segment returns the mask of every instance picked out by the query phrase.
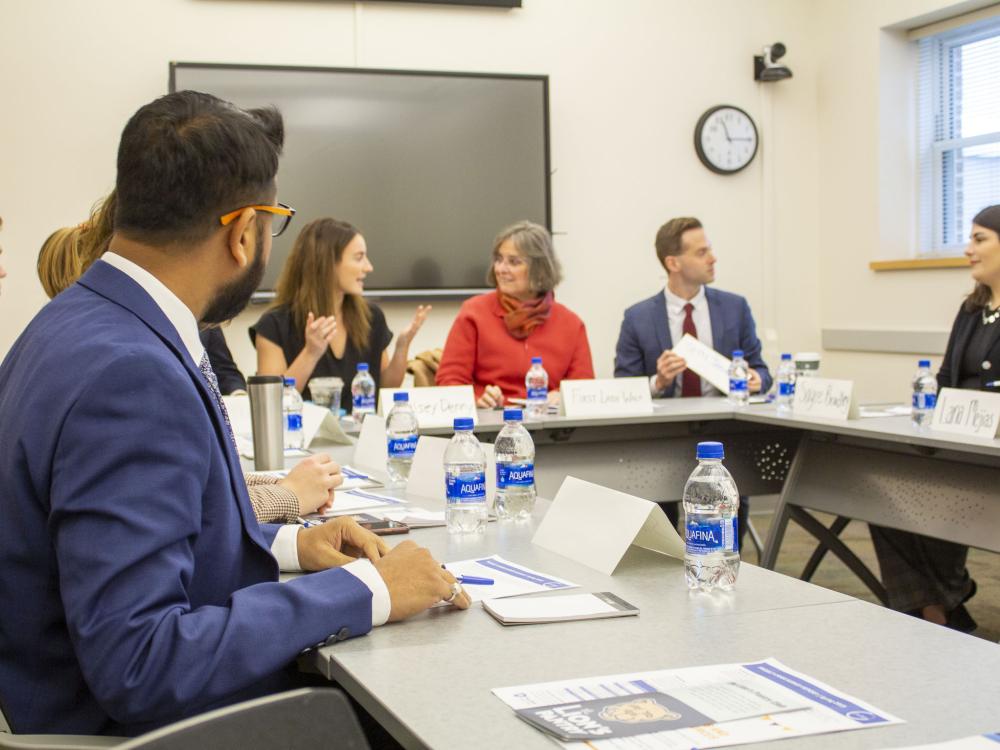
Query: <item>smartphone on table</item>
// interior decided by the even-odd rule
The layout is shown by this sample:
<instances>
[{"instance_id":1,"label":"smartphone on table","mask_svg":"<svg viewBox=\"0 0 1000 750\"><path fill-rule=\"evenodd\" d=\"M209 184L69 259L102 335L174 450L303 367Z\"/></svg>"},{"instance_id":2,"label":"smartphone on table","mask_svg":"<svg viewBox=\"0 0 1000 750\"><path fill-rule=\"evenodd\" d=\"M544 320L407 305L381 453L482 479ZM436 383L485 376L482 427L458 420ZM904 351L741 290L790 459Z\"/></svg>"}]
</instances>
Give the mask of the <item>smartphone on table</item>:
<instances>
[{"instance_id":1,"label":"smartphone on table","mask_svg":"<svg viewBox=\"0 0 1000 750\"><path fill-rule=\"evenodd\" d=\"M353 516L359 525L371 531L377 535L382 535L405 534L409 532L409 526L401 522L387 519L383 519L367 514L358 514Z\"/></svg>"}]
</instances>

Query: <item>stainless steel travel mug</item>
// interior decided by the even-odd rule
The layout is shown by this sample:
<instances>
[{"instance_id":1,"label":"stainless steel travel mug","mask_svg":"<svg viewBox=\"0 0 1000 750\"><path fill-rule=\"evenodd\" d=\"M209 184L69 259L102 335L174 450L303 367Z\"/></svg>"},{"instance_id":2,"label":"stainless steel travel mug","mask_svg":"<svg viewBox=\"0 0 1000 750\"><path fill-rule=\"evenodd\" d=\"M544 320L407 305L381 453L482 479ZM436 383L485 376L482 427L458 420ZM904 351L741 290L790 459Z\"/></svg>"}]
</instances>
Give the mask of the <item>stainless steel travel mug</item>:
<instances>
[{"instance_id":1,"label":"stainless steel travel mug","mask_svg":"<svg viewBox=\"0 0 1000 750\"><path fill-rule=\"evenodd\" d=\"M247 378L253 437L255 470L260 471L280 470L284 468L284 418L282 405L283 399L283 379L278 376L265 376L255 375Z\"/></svg>"}]
</instances>

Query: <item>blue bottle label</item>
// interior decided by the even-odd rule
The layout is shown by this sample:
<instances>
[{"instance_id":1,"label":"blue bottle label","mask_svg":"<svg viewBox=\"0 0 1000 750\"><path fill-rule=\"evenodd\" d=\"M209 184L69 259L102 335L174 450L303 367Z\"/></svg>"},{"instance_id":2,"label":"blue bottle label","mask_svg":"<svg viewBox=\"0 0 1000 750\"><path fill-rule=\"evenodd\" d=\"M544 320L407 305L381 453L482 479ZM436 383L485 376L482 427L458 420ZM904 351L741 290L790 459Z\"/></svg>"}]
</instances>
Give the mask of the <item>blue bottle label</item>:
<instances>
[{"instance_id":1,"label":"blue bottle label","mask_svg":"<svg viewBox=\"0 0 1000 750\"><path fill-rule=\"evenodd\" d=\"M370 410L374 410L375 406L375 399L374 395L355 395L353 398L353 405L355 409Z\"/></svg>"},{"instance_id":2,"label":"blue bottle label","mask_svg":"<svg viewBox=\"0 0 1000 750\"><path fill-rule=\"evenodd\" d=\"M388 438L388 453L391 458L411 458L415 452L418 440L418 436L415 435L403 438Z\"/></svg>"},{"instance_id":3,"label":"blue bottle label","mask_svg":"<svg viewBox=\"0 0 1000 750\"><path fill-rule=\"evenodd\" d=\"M685 540L687 553L701 554L721 551L723 547L723 525L721 519L720 520L699 523L695 521L687 522L685 528Z\"/></svg>"},{"instance_id":4,"label":"blue bottle label","mask_svg":"<svg viewBox=\"0 0 1000 750\"><path fill-rule=\"evenodd\" d=\"M497 462L497 488L504 489L511 486L525 487L534 485L534 468L533 463L503 464Z\"/></svg>"},{"instance_id":5,"label":"blue bottle label","mask_svg":"<svg viewBox=\"0 0 1000 750\"><path fill-rule=\"evenodd\" d=\"M469 502L476 503L485 502L485 472L477 472L454 475L446 474L446 496L449 503L464 503Z\"/></svg>"},{"instance_id":6,"label":"blue bottle label","mask_svg":"<svg viewBox=\"0 0 1000 750\"><path fill-rule=\"evenodd\" d=\"M527 388L527 400L546 400L548 391L549 390L545 387L540 388Z\"/></svg>"},{"instance_id":7,"label":"blue bottle label","mask_svg":"<svg viewBox=\"0 0 1000 750\"><path fill-rule=\"evenodd\" d=\"M783 382L778 384L778 392L779 396L786 397L790 397L794 396L795 390L795 384L791 382Z\"/></svg>"},{"instance_id":8,"label":"blue bottle label","mask_svg":"<svg viewBox=\"0 0 1000 750\"><path fill-rule=\"evenodd\" d=\"M730 393L745 392L748 390L748 381L745 379L737 379L729 378L729 387Z\"/></svg>"},{"instance_id":9,"label":"blue bottle label","mask_svg":"<svg viewBox=\"0 0 1000 750\"><path fill-rule=\"evenodd\" d=\"M737 516L733 516L729 521L723 521L722 525L723 533L723 549L728 551L739 552L738 520Z\"/></svg>"},{"instance_id":10,"label":"blue bottle label","mask_svg":"<svg viewBox=\"0 0 1000 750\"><path fill-rule=\"evenodd\" d=\"M934 409L936 405L936 394L932 393L914 393L912 399L912 405L914 409L922 410L926 409L927 410Z\"/></svg>"},{"instance_id":11,"label":"blue bottle label","mask_svg":"<svg viewBox=\"0 0 1000 750\"><path fill-rule=\"evenodd\" d=\"M290 413L287 416L287 430L291 432L300 431L303 429L302 414Z\"/></svg>"}]
</instances>

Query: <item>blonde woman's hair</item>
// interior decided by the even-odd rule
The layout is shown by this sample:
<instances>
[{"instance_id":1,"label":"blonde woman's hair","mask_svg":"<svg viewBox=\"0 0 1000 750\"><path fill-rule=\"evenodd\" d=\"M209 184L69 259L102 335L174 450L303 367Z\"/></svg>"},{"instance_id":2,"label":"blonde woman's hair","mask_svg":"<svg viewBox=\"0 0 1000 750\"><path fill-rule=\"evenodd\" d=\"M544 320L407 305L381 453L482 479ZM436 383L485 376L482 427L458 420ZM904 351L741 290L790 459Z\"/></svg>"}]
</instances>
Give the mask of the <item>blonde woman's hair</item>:
<instances>
[{"instance_id":1,"label":"blonde woman's hair","mask_svg":"<svg viewBox=\"0 0 1000 750\"><path fill-rule=\"evenodd\" d=\"M554 250L551 235L545 227L529 221L521 221L506 227L494 239L490 265L486 277L487 284L493 287L497 285L493 264L497 258L500 246L509 239L528 263L528 278L531 291L536 294L544 294L554 289L562 281L562 270Z\"/></svg>"},{"instance_id":2,"label":"blonde woman's hair","mask_svg":"<svg viewBox=\"0 0 1000 750\"><path fill-rule=\"evenodd\" d=\"M47 295L52 298L73 284L107 249L113 230L115 195L113 191L109 196L95 204L87 221L75 226L58 229L47 238L40 249L37 265L38 276Z\"/></svg>"},{"instance_id":3,"label":"blonde woman's hair","mask_svg":"<svg viewBox=\"0 0 1000 750\"><path fill-rule=\"evenodd\" d=\"M335 266L341 261L345 248L360 232L351 224L331 218L321 218L308 223L298 235L277 282L274 307L287 306L291 311L293 322L300 331L304 328L309 311L318 317L334 314L332 287L336 282ZM366 348L371 329L371 310L362 295L344 294L341 317L337 323L346 327L349 340L358 349Z\"/></svg>"}]
</instances>

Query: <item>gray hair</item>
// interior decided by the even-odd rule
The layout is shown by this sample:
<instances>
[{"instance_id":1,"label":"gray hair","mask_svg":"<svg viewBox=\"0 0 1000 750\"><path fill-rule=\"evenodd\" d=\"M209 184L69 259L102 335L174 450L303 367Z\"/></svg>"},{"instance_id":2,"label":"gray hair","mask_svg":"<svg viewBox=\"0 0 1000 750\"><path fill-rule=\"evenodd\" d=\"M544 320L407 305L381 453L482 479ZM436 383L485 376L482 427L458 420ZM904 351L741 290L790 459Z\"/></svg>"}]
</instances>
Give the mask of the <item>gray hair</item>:
<instances>
[{"instance_id":1,"label":"gray hair","mask_svg":"<svg viewBox=\"0 0 1000 750\"><path fill-rule=\"evenodd\" d=\"M562 271L561 266L555 254L551 236L547 229L531 221L520 221L505 228L495 238L492 251L492 260L496 259L500 247L506 240L511 240L519 252L528 261L528 274L531 291L540 294L544 294L554 289L562 281ZM486 278L487 284L493 287L497 285L495 273L491 261Z\"/></svg>"}]
</instances>

